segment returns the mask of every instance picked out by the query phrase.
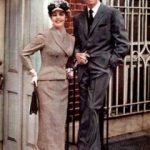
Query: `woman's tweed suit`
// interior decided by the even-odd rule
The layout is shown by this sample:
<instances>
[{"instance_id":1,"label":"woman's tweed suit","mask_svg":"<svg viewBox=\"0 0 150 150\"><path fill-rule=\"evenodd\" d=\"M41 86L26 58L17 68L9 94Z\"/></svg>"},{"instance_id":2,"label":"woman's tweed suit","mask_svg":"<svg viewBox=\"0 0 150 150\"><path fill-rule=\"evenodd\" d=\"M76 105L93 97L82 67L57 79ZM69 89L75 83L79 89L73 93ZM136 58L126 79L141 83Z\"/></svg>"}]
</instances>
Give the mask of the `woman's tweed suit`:
<instances>
[{"instance_id":1,"label":"woman's tweed suit","mask_svg":"<svg viewBox=\"0 0 150 150\"><path fill-rule=\"evenodd\" d=\"M74 37L67 33L65 29L60 34L54 27L44 32L39 34L23 49L22 54L21 53L24 66L29 70L33 69L30 57L30 55L34 54L36 51L40 50L41 56L41 68L38 75L38 91L40 103L39 120L39 129L37 145L39 150L64 150L65 138L65 126L67 110L68 98L68 81L66 78L66 73L65 69L68 58L72 55L74 46Z\"/></svg>"}]
</instances>

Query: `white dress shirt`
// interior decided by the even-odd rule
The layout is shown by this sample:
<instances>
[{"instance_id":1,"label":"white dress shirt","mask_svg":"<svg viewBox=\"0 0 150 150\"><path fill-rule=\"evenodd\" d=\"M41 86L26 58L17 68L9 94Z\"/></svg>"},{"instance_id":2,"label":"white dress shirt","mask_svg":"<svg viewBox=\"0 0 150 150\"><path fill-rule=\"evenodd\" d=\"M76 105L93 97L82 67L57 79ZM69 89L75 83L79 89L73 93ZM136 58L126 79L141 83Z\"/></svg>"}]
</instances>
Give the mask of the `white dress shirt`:
<instances>
[{"instance_id":1,"label":"white dress shirt","mask_svg":"<svg viewBox=\"0 0 150 150\"><path fill-rule=\"evenodd\" d=\"M99 8L101 3L100 2L99 0L98 3L92 8L93 12L92 16L93 14L93 18L94 18ZM88 6L88 13L90 9Z\"/></svg>"}]
</instances>

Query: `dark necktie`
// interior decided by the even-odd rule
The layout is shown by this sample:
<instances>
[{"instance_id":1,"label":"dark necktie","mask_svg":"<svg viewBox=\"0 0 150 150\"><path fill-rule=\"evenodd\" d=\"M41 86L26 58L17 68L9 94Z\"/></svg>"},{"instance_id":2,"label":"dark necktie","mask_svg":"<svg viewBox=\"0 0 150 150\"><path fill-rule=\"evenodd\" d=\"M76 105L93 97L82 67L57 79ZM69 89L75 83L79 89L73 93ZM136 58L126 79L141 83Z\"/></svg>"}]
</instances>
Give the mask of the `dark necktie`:
<instances>
[{"instance_id":1,"label":"dark necktie","mask_svg":"<svg viewBox=\"0 0 150 150\"><path fill-rule=\"evenodd\" d=\"M89 11L89 15L88 19L89 31L90 29L90 28L94 19L93 16L93 10L91 8Z\"/></svg>"}]
</instances>

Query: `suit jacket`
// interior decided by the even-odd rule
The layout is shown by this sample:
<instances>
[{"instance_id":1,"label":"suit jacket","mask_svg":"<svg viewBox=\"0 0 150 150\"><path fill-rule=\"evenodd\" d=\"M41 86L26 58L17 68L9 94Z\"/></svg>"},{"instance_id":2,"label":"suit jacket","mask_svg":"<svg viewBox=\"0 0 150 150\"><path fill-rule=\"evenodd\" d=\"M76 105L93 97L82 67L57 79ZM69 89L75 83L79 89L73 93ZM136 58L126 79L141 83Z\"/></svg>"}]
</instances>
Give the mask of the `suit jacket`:
<instances>
[{"instance_id":1,"label":"suit jacket","mask_svg":"<svg viewBox=\"0 0 150 150\"><path fill-rule=\"evenodd\" d=\"M81 77L83 72L86 67L90 70L91 74L99 73L99 71L101 68L105 69L111 67L116 67L119 63L123 61L123 59L128 52L129 48L128 36L124 26L124 20L122 16L118 10L108 6L101 4L95 17L89 32L88 31L87 10L86 10L75 16L73 20L74 22L74 34L76 39L75 44L75 53L79 52L83 52L87 51L87 52L90 56L89 61L87 65L80 65L78 68L79 76L79 80Z\"/></svg>"},{"instance_id":2,"label":"suit jacket","mask_svg":"<svg viewBox=\"0 0 150 150\"><path fill-rule=\"evenodd\" d=\"M39 33L22 51L21 54L24 66L29 70L33 69L32 65L30 55L34 54L36 51L40 50L41 56L41 66L38 77L38 80L57 80L66 79L66 70L65 72L66 64L67 62L69 57L72 55L74 47L74 40L73 36L72 36L66 32L66 30L61 34L59 34L57 30L53 27L52 28L48 30L43 33Z\"/></svg>"}]
</instances>

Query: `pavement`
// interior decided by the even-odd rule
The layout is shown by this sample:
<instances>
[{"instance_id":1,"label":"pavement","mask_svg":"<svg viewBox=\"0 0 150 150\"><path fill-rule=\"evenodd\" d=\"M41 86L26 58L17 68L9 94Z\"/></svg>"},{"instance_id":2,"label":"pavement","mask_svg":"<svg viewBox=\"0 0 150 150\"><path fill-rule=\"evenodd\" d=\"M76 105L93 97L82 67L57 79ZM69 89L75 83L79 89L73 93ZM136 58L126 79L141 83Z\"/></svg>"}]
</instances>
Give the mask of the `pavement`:
<instances>
[{"instance_id":1,"label":"pavement","mask_svg":"<svg viewBox=\"0 0 150 150\"><path fill-rule=\"evenodd\" d=\"M150 136L140 136L142 137L138 137L129 139L116 142L110 142L108 146L108 150L150 150Z\"/></svg>"},{"instance_id":2,"label":"pavement","mask_svg":"<svg viewBox=\"0 0 150 150\"><path fill-rule=\"evenodd\" d=\"M143 133L138 134L140 133L133 134L129 134L124 136L122 136L111 138L109 139L108 148L105 149L108 150L150 150L150 134L147 132L141 132ZM69 150L77 150L77 149L76 145L70 145L69 148Z\"/></svg>"}]
</instances>

